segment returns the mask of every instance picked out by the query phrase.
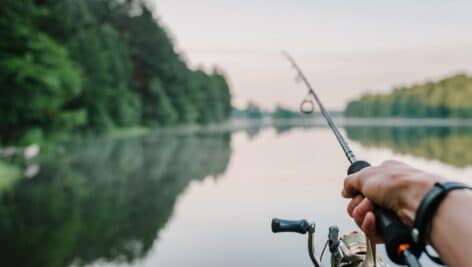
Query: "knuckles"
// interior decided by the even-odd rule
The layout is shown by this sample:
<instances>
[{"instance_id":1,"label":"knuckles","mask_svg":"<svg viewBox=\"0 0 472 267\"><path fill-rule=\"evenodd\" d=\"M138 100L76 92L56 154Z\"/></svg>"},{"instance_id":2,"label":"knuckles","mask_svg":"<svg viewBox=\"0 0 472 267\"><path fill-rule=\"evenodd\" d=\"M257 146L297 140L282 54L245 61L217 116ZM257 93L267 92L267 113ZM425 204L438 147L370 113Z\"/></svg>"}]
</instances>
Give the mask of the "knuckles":
<instances>
[{"instance_id":1,"label":"knuckles","mask_svg":"<svg viewBox=\"0 0 472 267\"><path fill-rule=\"evenodd\" d=\"M382 167L395 167L399 165L403 165L404 164L396 160L385 160L387 161L383 161L380 165Z\"/></svg>"}]
</instances>

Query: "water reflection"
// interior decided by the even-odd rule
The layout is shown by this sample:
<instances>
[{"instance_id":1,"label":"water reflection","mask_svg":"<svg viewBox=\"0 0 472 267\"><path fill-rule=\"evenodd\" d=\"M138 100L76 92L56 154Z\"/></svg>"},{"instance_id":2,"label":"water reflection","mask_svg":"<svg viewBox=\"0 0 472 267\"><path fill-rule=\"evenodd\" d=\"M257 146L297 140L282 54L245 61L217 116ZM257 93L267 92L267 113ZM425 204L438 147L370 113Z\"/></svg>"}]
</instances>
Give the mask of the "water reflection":
<instances>
[{"instance_id":1,"label":"water reflection","mask_svg":"<svg viewBox=\"0 0 472 267\"><path fill-rule=\"evenodd\" d=\"M99 260L118 262L131 262L146 255L153 243L158 238L159 232L171 217L176 200L192 180L201 180L209 176L217 177L224 172L231 154L230 143L230 134L195 134L176 136L153 135L115 140L93 137L76 139L49 148L38 160L42 171L32 180L23 179L1 196L0 209L0 253L3 266L56 266L83 265Z\"/></svg>"},{"instance_id":2,"label":"water reflection","mask_svg":"<svg viewBox=\"0 0 472 267\"><path fill-rule=\"evenodd\" d=\"M396 153L410 155L432 160L438 160L444 163L457 167L463 168L472 164L472 128L469 124L465 126L456 126L452 127L446 126L392 126L392 127L381 125L372 126L358 125L353 126L345 125L344 128L348 138L359 143L367 148L387 148ZM319 125L296 125L284 123L286 124L275 124L273 127L278 135L288 134L294 129L303 129L308 130L320 127Z\"/></svg>"},{"instance_id":3,"label":"water reflection","mask_svg":"<svg viewBox=\"0 0 472 267\"><path fill-rule=\"evenodd\" d=\"M437 160L458 167L466 167L472 163L472 127L346 127L347 136L351 139L359 142L366 147L383 147L388 148L397 153L411 155L428 159Z\"/></svg>"},{"instance_id":4,"label":"water reflection","mask_svg":"<svg viewBox=\"0 0 472 267\"><path fill-rule=\"evenodd\" d=\"M296 236L286 235L274 237L269 230L269 220L274 216L293 218L314 218L322 234L318 241L317 247L323 246L323 236L329 225L338 224L344 232L355 228L354 224L344 212L346 203L339 193L347 163L330 130L313 126L280 124L272 129L252 126L243 133L212 133L160 135L154 134L116 139L91 137L76 138L42 149L42 154L30 162L40 166L40 172L34 178L17 180L13 185L2 189L0 197L0 254L3 266L188 266L309 266L303 240ZM395 152L443 161L448 164L398 156L399 160L408 160L412 164L441 174L447 177L470 177L470 169L459 169L447 165L466 166L472 162L472 128L364 127L347 127L346 131L357 153L367 160L373 162L394 157L390 151L379 152L370 147L386 147ZM189 183L205 179L204 183Z\"/></svg>"}]
</instances>

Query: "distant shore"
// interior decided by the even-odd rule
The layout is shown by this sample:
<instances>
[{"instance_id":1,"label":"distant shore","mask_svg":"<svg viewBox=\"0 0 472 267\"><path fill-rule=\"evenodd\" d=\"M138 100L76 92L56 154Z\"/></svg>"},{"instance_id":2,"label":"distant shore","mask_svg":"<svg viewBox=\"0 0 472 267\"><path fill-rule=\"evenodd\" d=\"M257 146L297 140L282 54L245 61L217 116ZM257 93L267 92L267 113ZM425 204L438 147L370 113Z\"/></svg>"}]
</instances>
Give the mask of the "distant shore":
<instances>
[{"instance_id":1,"label":"distant shore","mask_svg":"<svg viewBox=\"0 0 472 267\"><path fill-rule=\"evenodd\" d=\"M386 127L472 127L472 119L442 118L361 118L348 118L339 116L334 118L335 123L340 127L351 126L363 126ZM231 119L228 124L233 128L244 128L257 126L262 127L269 127L281 125L307 127L327 127L326 120L322 117L315 117L311 118L291 119L274 119L268 118L260 120L242 119Z\"/></svg>"},{"instance_id":2,"label":"distant shore","mask_svg":"<svg viewBox=\"0 0 472 267\"><path fill-rule=\"evenodd\" d=\"M270 117L264 117L266 118L258 119L233 118L224 123L204 125L187 125L159 128L141 128L136 131L131 131L133 133L141 134L155 131L164 134L185 134L199 132L211 133L212 132L233 132L250 129L259 129L276 127L307 128L322 128L329 127L323 117L314 117L283 119L274 119ZM411 118L349 118L337 116L333 118L338 127L344 127L468 127L472 127L472 119L455 119ZM121 135L128 136L130 131L123 129L117 131L117 135Z\"/></svg>"}]
</instances>

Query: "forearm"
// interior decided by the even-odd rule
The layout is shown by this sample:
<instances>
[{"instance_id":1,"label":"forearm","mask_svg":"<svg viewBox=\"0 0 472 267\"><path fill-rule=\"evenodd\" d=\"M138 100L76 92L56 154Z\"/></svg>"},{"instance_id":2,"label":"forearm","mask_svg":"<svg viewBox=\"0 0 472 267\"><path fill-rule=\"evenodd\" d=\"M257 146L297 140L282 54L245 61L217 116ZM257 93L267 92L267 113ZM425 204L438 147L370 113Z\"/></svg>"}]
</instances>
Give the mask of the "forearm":
<instances>
[{"instance_id":1,"label":"forearm","mask_svg":"<svg viewBox=\"0 0 472 267\"><path fill-rule=\"evenodd\" d=\"M447 266L452 266L465 267L470 266L471 259L467 257L472 256L472 252L471 248L472 244L472 212L471 208L472 200L472 191L468 190L457 190L449 193L440 205L433 219L430 239L433 246L437 251Z\"/></svg>"}]
</instances>

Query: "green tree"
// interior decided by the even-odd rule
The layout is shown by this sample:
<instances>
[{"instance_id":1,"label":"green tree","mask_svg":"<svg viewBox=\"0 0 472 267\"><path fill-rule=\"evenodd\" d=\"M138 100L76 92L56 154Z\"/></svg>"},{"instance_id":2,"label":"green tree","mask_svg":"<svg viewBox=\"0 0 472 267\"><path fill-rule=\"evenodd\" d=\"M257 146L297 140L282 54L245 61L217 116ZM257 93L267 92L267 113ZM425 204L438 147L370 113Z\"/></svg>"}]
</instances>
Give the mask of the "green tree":
<instances>
[{"instance_id":1,"label":"green tree","mask_svg":"<svg viewBox=\"0 0 472 267\"><path fill-rule=\"evenodd\" d=\"M163 87L162 83L159 79L155 78L151 83L149 87L149 94L150 100L154 105L146 105L146 109L143 113L144 117L163 125L173 124L178 120L177 114Z\"/></svg>"},{"instance_id":2,"label":"green tree","mask_svg":"<svg viewBox=\"0 0 472 267\"><path fill-rule=\"evenodd\" d=\"M0 124L0 131L3 138L17 138L30 128L39 127L44 130L49 130L53 128L74 127L79 126L85 123L85 111L79 107L73 107L69 105L81 92L81 72L69 56L68 51L62 46L42 32L38 31L34 26L33 21L41 13L31 1L19 1L8 0L2 3L0 19L0 26L2 34L2 40L8 40L0 43L0 83L2 87L2 96L0 100L0 113L2 117Z\"/></svg>"},{"instance_id":3,"label":"green tree","mask_svg":"<svg viewBox=\"0 0 472 267\"><path fill-rule=\"evenodd\" d=\"M366 117L439 117L443 118L448 117L468 118L472 117L472 77L463 74L462 73L436 82L432 82L394 89L393 93L383 94L367 94L362 96L358 99L349 102L345 110L345 115L349 116Z\"/></svg>"},{"instance_id":4,"label":"green tree","mask_svg":"<svg viewBox=\"0 0 472 267\"><path fill-rule=\"evenodd\" d=\"M79 128L89 128L102 130L139 125L165 125L181 123L218 123L228 119L231 111L231 95L225 76L217 69L210 73L200 70L191 70L183 58L175 50L173 41L144 0L27 0L23 1L5 0L0 7L1 14L0 23L2 39L8 41L0 43L0 81L4 89L0 110L5 119L0 123L1 139L15 140L28 131L41 132L52 129L69 130Z\"/></svg>"}]
</instances>

